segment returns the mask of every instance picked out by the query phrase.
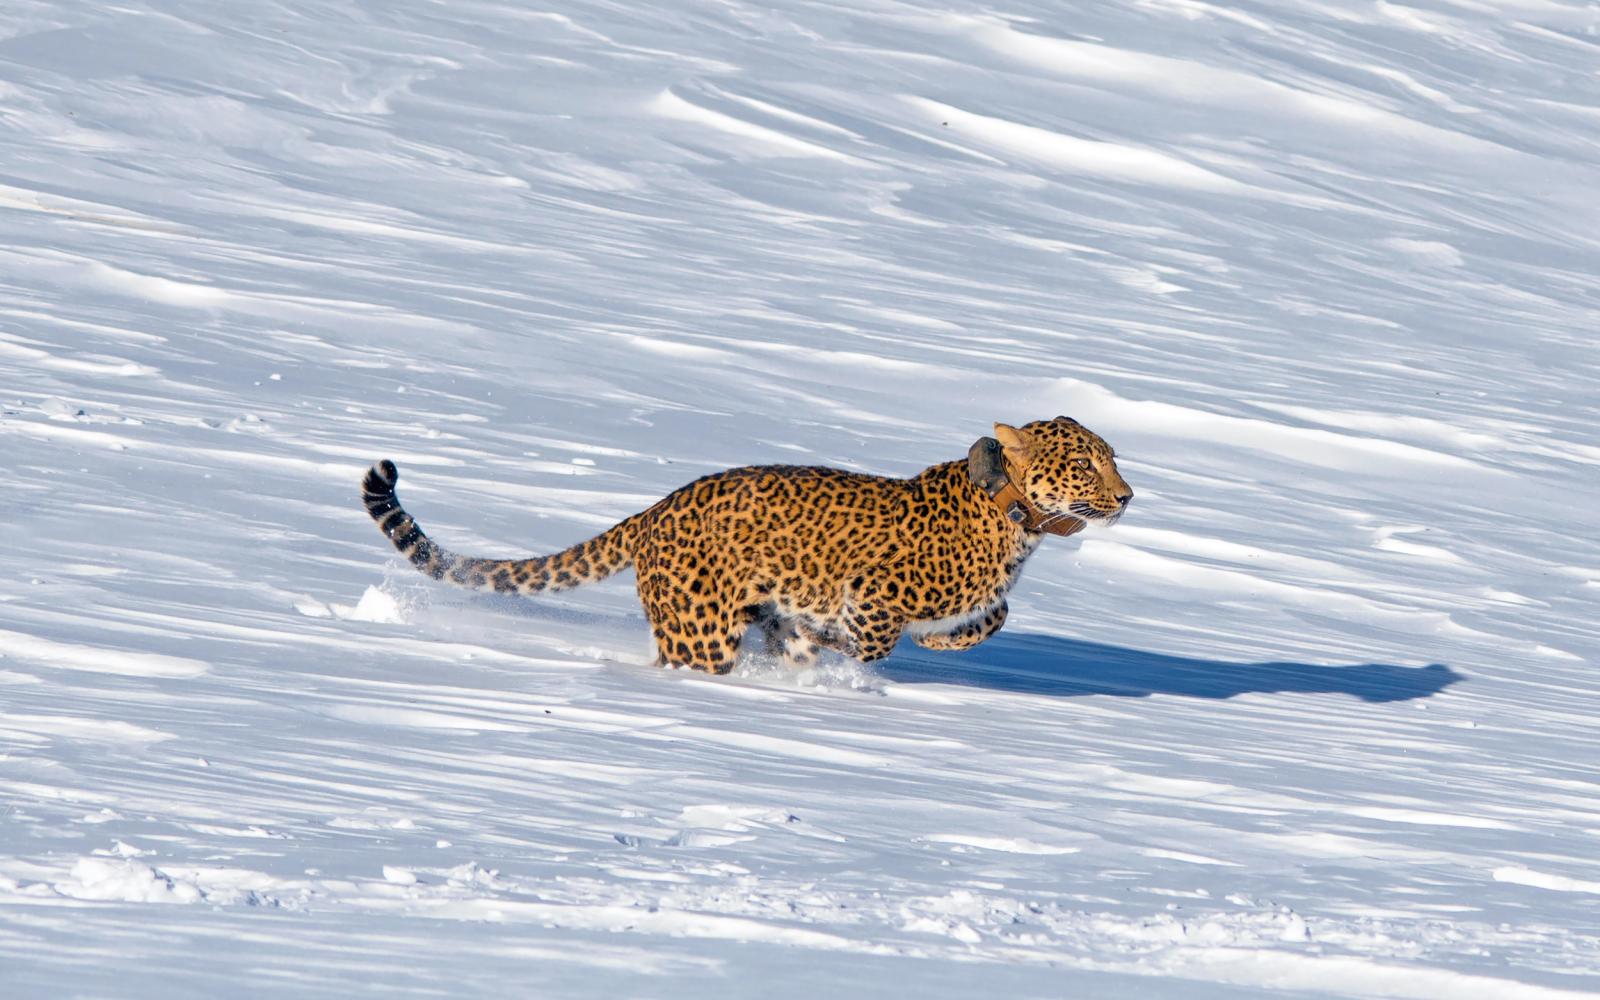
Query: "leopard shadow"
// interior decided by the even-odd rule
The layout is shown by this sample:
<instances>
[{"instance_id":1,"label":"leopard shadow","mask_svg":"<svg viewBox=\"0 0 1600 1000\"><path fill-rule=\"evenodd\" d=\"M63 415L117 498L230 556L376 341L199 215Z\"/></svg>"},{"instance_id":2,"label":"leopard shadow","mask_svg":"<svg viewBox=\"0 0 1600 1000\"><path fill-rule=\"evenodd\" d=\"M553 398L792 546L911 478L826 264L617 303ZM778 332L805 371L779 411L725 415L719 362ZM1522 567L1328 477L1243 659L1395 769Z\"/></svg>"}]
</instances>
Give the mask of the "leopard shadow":
<instances>
[{"instance_id":1,"label":"leopard shadow","mask_svg":"<svg viewBox=\"0 0 1600 1000\"><path fill-rule=\"evenodd\" d=\"M1168 695L1223 700L1249 693L1345 694L1376 703L1428 698L1465 679L1463 675L1443 664L1414 667L1374 663L1344 666L1327 666L1290 662L1240 663L1179 656L1046 635L1003 632L973 649L961 652L928 652L904 642L889 659L874 665L877 673L897 683L944 683L1011 692L1055 696L1107 695L1129 697Z\"/></svg>"}]
</instances>

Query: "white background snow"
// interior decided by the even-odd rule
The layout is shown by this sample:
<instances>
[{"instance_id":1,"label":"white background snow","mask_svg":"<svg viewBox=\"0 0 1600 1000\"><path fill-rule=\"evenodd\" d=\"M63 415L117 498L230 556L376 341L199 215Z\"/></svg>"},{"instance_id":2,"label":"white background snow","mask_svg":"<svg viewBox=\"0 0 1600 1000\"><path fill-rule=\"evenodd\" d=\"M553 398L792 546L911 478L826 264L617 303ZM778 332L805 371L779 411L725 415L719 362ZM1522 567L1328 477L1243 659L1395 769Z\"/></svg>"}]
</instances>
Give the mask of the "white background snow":
<instances>
[{"instance_id":1,"label":"white background snow","mask_svg":"<svg viewBox=\"0 0 1600 1000\"><path fill-rule=\"evenodd\" d=\"M1600 495L1600 5L1584 2L1049 2L424 0L5 0L0 16L0 988L3 997L1000 996L1557 998L1600 992ZM746 463L818 463L899 476L961 455L990 423L1071 414L1110 439L1139 498L1120 527L1045 544L1015 593L1006 631L965 655L903 648L875 671L840 663L795 678L755 661L730 680L656 670L630 578L536 602L466 596L403 566L358 507L357 480L374 458L395 458L407 507L447 546L483 555L549 552L583 539L699 474Z\"/></svg>"}]
</instances>

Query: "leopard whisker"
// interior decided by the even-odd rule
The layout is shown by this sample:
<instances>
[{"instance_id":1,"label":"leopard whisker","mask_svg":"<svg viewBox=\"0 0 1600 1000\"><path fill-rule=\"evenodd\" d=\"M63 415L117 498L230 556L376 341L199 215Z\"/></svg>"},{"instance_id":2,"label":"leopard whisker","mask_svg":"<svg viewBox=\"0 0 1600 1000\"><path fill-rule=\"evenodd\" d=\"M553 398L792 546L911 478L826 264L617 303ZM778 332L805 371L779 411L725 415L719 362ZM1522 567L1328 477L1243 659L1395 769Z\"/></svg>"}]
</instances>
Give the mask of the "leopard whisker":
<instances>
[{"instance_id":1,"label":"leopard whisker","mask_svg":"<svg viewBox=\"0 0 1600 1000\"><path fill-rule=\"evenodd\" d=\"M1085 520L1081 515L1065 511L1061 511L1051 515L1039 524L1041 528L1049 528L1064 519L1069 518L1076 520Z\"/></svg>"}]
</instances>

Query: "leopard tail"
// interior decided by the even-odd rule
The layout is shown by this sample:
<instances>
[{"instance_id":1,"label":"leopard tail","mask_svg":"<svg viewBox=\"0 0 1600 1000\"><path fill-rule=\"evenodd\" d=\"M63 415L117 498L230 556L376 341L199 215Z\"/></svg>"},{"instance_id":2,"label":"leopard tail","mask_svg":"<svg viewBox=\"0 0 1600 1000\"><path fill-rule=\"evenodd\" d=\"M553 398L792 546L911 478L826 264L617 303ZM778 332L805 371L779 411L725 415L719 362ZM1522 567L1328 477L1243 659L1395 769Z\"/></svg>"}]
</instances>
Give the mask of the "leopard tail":
<instances>
[{"instance_id":1,"label":"leopard tail","mask_svg":"<svg viewBox=\"0 0 1600 1000\"><path fill-rule=\"evenodd\" d=\"M400 504L395 491L399 470L386 458L373 466L362 481L365 509L396 548L423 574L473 590L531 595L547 591L561 591L603 579L631 565L639 515L627 519L595 537L553 555L514 559L491 559L460 556L432 542Z\"/></svg>"}]
</instances>

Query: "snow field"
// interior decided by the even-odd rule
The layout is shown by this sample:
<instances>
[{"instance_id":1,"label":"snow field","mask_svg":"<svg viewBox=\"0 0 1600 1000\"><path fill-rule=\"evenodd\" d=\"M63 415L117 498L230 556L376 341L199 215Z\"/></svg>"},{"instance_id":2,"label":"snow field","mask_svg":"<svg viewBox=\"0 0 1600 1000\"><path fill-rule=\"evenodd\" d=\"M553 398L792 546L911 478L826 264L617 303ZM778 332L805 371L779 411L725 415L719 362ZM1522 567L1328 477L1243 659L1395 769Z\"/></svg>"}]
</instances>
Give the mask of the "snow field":
<instances>
[{"instance_id":1,"label":"snow field","mask_svg":"<svg viewBox=\"0 0 1600 1000\"><path fill-rule=\"evenodd\" d=\"M1592 4L1135 4L912 7L893 3L386 4L53 1L0 12L0 993L8 997L815 995L1561 997L1600 991L1597 504L1596 9ZM549 552L591 535L698 475L735 464L802 461L897 475L961 455L990 422L1073 414L1112 442L1139 500L1117 528L1045 546L1030 564L1004 633L965 655L902 650L875 671L837 662L795 677L753 660L730 680L658 672L627 580L534 603L456 594L399 566L356 502L359 474L379 456L400 462L406 505L447 546L478 554Z\"/></svg>"}]
</instances>

